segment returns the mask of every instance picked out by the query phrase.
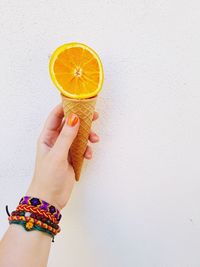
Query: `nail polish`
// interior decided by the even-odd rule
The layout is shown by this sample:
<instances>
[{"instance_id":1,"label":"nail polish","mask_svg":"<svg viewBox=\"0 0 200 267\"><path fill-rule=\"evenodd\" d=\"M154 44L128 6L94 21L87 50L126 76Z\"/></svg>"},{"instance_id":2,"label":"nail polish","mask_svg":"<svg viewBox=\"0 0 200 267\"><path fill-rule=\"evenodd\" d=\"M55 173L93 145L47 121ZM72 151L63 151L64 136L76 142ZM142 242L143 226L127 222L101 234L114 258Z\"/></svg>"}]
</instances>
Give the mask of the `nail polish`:
<instances>
[{"instance_id":1,"label":"nail polish","mask_svg":"<svg viewBox=\"0 0 200 267\"><path fill-rule=\"evenodd\" d=\"M68 125L72 127L74 127L78 122L78 116L75 114L71 113L68 117L67 122Z\"/></svg>"}]
</instances>

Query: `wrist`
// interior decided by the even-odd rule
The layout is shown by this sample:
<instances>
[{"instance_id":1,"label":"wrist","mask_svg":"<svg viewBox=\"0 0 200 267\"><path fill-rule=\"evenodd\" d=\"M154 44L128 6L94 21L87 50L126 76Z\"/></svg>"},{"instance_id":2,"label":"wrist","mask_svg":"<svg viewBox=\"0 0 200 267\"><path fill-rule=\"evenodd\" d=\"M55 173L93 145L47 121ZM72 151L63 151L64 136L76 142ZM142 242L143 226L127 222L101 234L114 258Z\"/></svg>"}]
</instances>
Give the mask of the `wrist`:
<instances>
[{"instance_id":1,"label":"wrist","mask_svg":"<svg viewBox=\"0 0 200 267\"><path fill-rule=\"evenodd\" d=\"M33 185L31 185L28 189L26 193L26 196L30 196L38 198L43 200L54 206L54 207L60 211L61 211L62 207L56 202L55 198L52 194L42 191L44 190L39 190L38 188Z\"/></svg>"},{"instance_id":2,"label":"wrist","mask_svg":"<svg viewBox=\"0 0 200 267\"><path fill-rule=\"evenodd\" d=\"M52 242L54 242L54 236L58 233L59 233L61 229L60 229L59 225L58 225L62 216L59 210L54 206L43 199L35 196L23 196L20 200L18 205L14 211L10 214L7 211L8 215L9 224L18 224L22 226L23 226L26 231L38 230L42 232L44 232L52 237ZM30 193L30 191L27 192Z\"/></svg>"}]
</instances>

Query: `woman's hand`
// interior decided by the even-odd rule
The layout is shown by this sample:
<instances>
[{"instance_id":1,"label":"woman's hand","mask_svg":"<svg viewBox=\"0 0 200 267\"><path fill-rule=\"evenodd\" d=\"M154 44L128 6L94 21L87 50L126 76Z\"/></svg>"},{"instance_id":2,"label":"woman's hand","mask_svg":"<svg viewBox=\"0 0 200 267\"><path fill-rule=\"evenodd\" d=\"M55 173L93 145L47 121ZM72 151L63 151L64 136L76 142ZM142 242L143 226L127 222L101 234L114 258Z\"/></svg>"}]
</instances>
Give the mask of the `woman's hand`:
<instances>
[{"instance_id":1,"label":"woman's hand","mask_svg":"<svg viewBox=\"0 0 200 267\"><path fill-rule=\"evenodd\" d=\"M36 160L34 175L26 195L37 197L42 199L53 205L60 210L67 204L75 182L75 175L70 160L69 149L73 141L77 134L79 127L79 119L75 114L71 114L65 121L62 106L58 105L51 113L48 118L43 130L38 140ZM11 224L0 243L0 266L5 267L12 266L19 267L32 266L36 267L47 266L48 257L51 244L51 236L39 231L30 231L29 233L17 225ZM98 142L99 138L96 134L91 132L88 139L93 143ZM92 159L92 151L90 147L87 147L85 154L86 159ZM94 113L94 120L98 119L98 114Z\"/></svg>"},{"instance_id":2,"label":"woman's hand","mask_svg":"<svg viewBox=\"0 0 200 267\"><path fill-rule=\"evenodd\" d=\"M75 176L73 168L70 162L70 157L69 150L72 143L78 132L79 126L79 119L76 114L71 114L65 121L61 103L51 112L46 122L43 130L38 140L37 147L37 151L34 175L26 195L37 197L42 199L53 205L60 210L67 204L75 182ZM95 143L99 141L99 137L92 131L89 136L89 142ZM85 159L92 159L92 149L88 146L85 153ZM98 119L98 113L94 112L93 120Z\"/></svg>"}]
</instances>

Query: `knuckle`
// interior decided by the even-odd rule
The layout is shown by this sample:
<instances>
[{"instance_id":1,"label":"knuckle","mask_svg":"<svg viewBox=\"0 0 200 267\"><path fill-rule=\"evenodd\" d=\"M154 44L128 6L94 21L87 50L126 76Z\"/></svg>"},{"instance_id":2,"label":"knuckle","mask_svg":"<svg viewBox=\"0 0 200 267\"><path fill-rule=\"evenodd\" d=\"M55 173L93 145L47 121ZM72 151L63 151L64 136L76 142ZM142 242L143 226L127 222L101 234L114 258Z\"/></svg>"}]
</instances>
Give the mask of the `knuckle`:
<instances>
[{"instance_id":1,"label":"knuckle","mask_svg":"<svg viewBox=\"0 0 200 267\"><path fill-rule=\"evenodd\" d=\"M64 138L68 138L70 135L70 131L67 131L69 130L65 127L67 126L64 126L60 134L60 136Z\"/></svg>"}]
</instances>

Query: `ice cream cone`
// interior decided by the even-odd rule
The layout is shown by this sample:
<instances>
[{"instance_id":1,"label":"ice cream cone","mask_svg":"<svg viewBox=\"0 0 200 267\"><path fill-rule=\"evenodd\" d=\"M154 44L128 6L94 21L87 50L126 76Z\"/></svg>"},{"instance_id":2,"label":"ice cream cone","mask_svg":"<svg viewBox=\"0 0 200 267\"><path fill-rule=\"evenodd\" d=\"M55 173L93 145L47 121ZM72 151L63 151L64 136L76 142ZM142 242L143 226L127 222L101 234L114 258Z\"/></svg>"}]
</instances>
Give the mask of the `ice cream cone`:
<instances>
[{"instance_id":1,"label":"ice cream cone","mask_svg":"<svg viewBox=\"0 0 200 267\"><path fill-rule=\"evenodd\" d=\"M66 117L71 113L77 114L79 116L80 122L80 127L77 135L71 146L70 151L70 155L72 163L75 173L75 177L77 181L80 179L81 171L84 159L84 153L85 153L88 141L89 133L90 133L91 125L95 108L97 97L93 97L88 99L75 99L69 98L61 94L64 113Z\"/></svg>"},{"instance_id":2,"label":"ice cream cone","mask_svg":"<svg viewBox=\"0 0 200 267\"><path fill-rule=\"evenodd\" d=\"M80 178L84 157L84 154L86 150L93 116L95 108L96 100L97 96L102 88L104 77L103 67L100 59L97 53L93 49L86 45L81 43L74 42L72 43L64 44L58 47L53 53L50 59L49 66L49 70L52 81L61 93L62 100L65 116L67 116L71 113L74 113L78 115L80 119L80 127L77 135L70 149L70 157L75 173L75 177L78 182Z\"/></svg>"}]
</instances>

